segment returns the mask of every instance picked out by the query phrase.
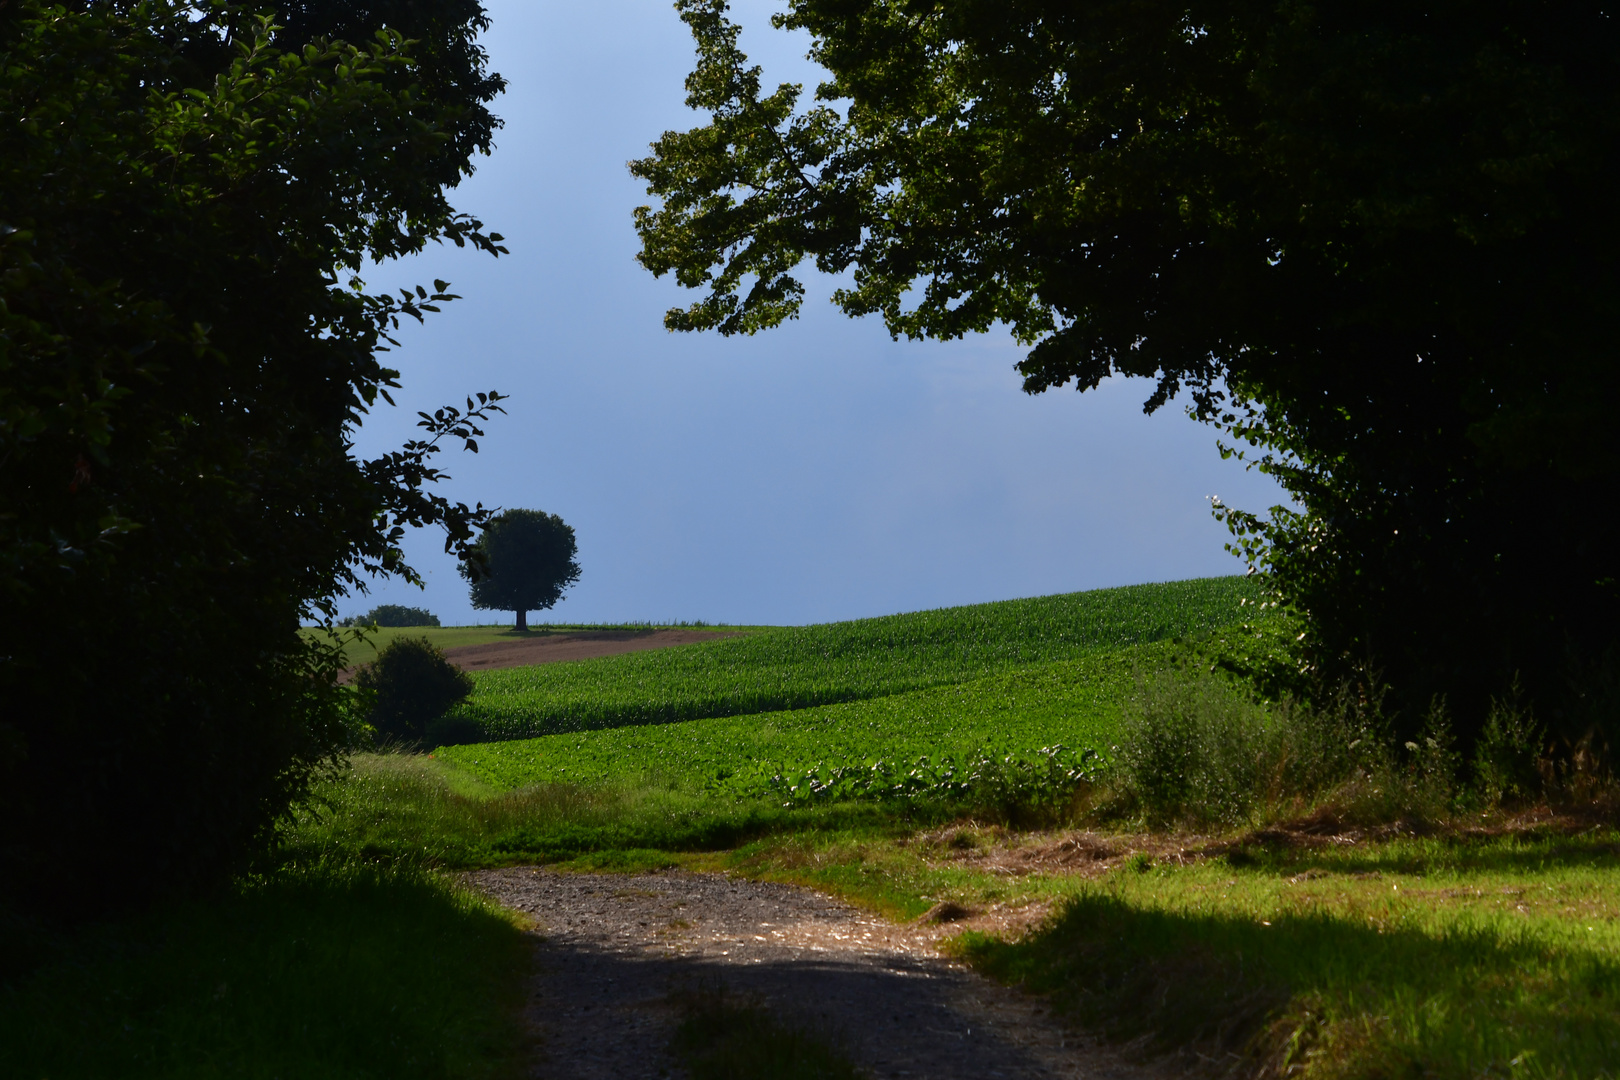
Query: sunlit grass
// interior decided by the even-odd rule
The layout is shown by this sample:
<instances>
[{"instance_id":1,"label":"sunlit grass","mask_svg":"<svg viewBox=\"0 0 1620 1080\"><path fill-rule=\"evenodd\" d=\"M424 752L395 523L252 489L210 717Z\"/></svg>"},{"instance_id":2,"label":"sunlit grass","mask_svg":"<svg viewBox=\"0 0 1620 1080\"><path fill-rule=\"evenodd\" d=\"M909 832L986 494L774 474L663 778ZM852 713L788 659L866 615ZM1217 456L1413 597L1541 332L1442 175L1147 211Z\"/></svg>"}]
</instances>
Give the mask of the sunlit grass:
<instances>
[{"instance_id":1,"label":"sunlit grass","mask_svg":"<svg viewBox=\"0 0 1620 1080\"><path fill-rule=\"evenodd\" d=\"M776 832L857 827L893 832L919 817L865 804L786 808L772 801L721 799L671 785L657 777L627 772L613 782L592 785L544 784L507 792L495 791L422 755L356 755L348 774L320 789L318 800L298 814L284 836L285 849L295 859L376 861L436 867L465 868L581 858L613 861L623 851L675 853L721 851ZM652 857L643 854L632 860L639 867Z\"/></svg>"}]
</instances>

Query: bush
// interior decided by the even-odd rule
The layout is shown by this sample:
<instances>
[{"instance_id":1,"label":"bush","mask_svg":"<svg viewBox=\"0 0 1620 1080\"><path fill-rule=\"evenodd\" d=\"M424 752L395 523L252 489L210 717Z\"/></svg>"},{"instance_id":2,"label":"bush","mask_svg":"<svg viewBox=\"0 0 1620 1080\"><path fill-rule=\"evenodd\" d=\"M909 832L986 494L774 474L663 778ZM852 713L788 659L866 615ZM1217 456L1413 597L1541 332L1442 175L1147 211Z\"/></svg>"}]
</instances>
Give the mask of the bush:
<instances>
[{"instance_id":1,"label":"bush","mask_svg":"<svg viewBox=\"0 0 1620 1080\"><path fill-rule=\"evenodd\" d=\"M1382 698L1348 685L1331 694L1318 695L1323 704L1312 708L1292 699L1271 703L1259 702L1233 682L1209 672L1178 668L1142 679L1126 707L1114 760L1111 810L1137 816L1149 824L1237 825L1325 807L1344 820L1370 824L1443 818L1455 808L1459 762L1444 701L1435 699L1416 738L1397 745L1381 712ZM1536 776L1539 730L1522 714L1499 705L1479 746L1475 767L1484 795L1494 803L1504 794L1530 795Z\"/></svg>"},{"instance_id":2,"label":"bush","mask_svg":"<svg viewBox=\"0 0 1620 1080\"><path fill-rule=\"evenodd\" d=\"M386 645L372 663L362 666L356 674L354 684L363 693L374 695L368 719L379 739L419 744L427 737L429 727L454 705L466 698L473 690L472 677L448 661L443 651L423 638L400 638Z\"/></svg>"},{"instance_id":3,"label":"bush","mask_svg":"<svg viewBox=\"0 0 1620 1080\"><path fill-rule=\"evenodd\" d=\"M424 609L391 604L376 606L365 616L354 616L340 621L338 625L346 627L369 626L397 628L427 626L437 627L441 625L439 618Z\"/></svg>"},{"instance_id":4,"label":"bush","mask_svg":"<svg viewBox=\"0 0 1620 1080\"><path fill-rule=\"evenodd\" d=\"M1126 804L1152 823L1240 823L1266 809L1308 797L1350 777L1368 741L1357 709L1311 710L1290 701L1268 705L1256 701L1229 680L1212 673L1179 668L1142 679L1126 707L1119 744L1115 749L1116 785Z\"/></svg>"},{"instance_id":5,"label":"bush","mask_svg":"<svg viewBox=\"0 0 1620 1080\"><path fill-rule=\"evenodd\" d=\"M1544 730L1531 711L1510 698L1494 700L1475 746L1474 775L1479 793L1488 806L1495 807L1506 801L1519 801L1533 798L1541 793L1542 781L1539 768L1544 744Z\"/></svg>"}]
</instances>

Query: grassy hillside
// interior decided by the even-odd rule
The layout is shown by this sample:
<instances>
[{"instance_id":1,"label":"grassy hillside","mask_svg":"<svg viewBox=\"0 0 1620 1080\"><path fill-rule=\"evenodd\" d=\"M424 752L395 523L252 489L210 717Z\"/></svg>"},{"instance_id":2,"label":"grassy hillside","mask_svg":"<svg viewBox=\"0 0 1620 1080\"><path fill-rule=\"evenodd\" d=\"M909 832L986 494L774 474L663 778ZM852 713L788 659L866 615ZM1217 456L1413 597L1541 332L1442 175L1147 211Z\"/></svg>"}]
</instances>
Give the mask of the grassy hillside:
<instances>
[{"instance_id":1,"label":"grassy hillside","mask_svg":"<svg viewBox=\"0 0 1620 1080\"><path fill-rule=\"evenodd\" d=\"M1115 730L1120 701L1132 684L1134 670L1160 662L1163 646L1144 646L1007 672L961 683L871 699L796 710L557 734L542 737L438 749L435 756L500 791L545 784L600 785L634 779L730 799L802 796L801 783L826 784L846 776L866 786L915 775L917 791L964 777L966 764L982 756L1037 762L1052 748L1104 751Z\"/></svg>"},{"instance_id":2,"label":"grassy hillside","mask_svg":"<svg viewBox=\"0 0 1620 1080\"><path fill-rule=\"evenodd\" d=\"M475 695L458 711L458 717L477 724L493 738L516 738L614 727L791 710L882 697L1230 626L1250 613L1259 590L1243 577L1227 577L1121 588L946 609L806 627L765 629L741 638L610 658L479 673Z\"/></svg>"}]
</instances>

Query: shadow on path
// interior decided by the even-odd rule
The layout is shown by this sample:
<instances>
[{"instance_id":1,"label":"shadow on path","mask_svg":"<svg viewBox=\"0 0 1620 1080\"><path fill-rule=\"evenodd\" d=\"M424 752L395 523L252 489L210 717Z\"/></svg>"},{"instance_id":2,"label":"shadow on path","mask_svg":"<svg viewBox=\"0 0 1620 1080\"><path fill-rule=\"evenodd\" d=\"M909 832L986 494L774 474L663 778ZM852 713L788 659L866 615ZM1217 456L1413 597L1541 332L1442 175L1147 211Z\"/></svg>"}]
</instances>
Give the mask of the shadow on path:
<instances>
[{"instance_id":1,"label":"shadow on path","mask_svg":"<svg viewBox=\"0 0 1620 1080\"><path fill-rule=\"evenodd\" d=\"M1143 1074L1050 1020L1039 1002L988 981L934 951L935 928L896 926L807 890L722 876L682 873L628 876L567 874L532 867L471 874L473 885L536 919L543 937L529 1011L544 1047L535 1075L571 1080L656 1078L681 1075L667 1048L680 1015L670 999L683 991L723 989L730 995L760 1001L783 1020L825 1037L875 1077L941 1080L1138 1077Z\"/></svg>"}]
</instances>

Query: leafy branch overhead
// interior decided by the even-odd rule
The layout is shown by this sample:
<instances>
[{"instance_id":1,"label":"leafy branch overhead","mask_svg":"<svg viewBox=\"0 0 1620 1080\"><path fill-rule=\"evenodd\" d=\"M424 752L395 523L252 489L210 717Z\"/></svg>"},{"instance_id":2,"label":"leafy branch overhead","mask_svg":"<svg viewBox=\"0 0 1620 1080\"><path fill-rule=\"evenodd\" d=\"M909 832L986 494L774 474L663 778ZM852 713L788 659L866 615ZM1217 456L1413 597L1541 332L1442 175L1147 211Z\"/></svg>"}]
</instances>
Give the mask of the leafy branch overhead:
<instances>
[{"instance_id":1,"label":"leafy branch overhead","mask_svg":"<svg viewBox=\"0 0 1620 1080\"><path fill-rule=\"evenodd\" d=\"M1279 480L1295 504L1269 514L1218 505L1242 553L1307 620L1300 661L1327 682L1383 671L1401 723L1419 723L1435 693L1449 696L1466 733L1519 671L1572 743L1604 726L1603 680L1620 653L1620 532L1607 508L1620 494L1620 367L1613 358L1620 222L1609 180L1620 161L1620 29L1608 13L1578 0L1428 5L1376 2L1330 8L1267 0L1077 4L1056 0L790 0L775 27L809 34L809 57L829 73L806 104L796 84L766 94L721 0L678 0L698 53L686 90L699 125L663 135L631 169L658 203L635 211L643 266L700 294L665 317L670 329L754 333L798 314L803 263L851 278L833 299L851 317L879 313L893 336L948 339L1005 325L1028 350L1018 368L1030 393L1122 375L1152 379L1148 412L1187 392L1189 413L1222 431L1226 450Z\"/></svg>"}]
</instances>

